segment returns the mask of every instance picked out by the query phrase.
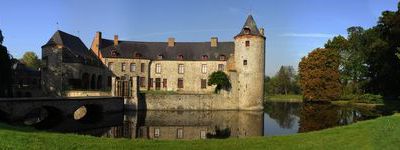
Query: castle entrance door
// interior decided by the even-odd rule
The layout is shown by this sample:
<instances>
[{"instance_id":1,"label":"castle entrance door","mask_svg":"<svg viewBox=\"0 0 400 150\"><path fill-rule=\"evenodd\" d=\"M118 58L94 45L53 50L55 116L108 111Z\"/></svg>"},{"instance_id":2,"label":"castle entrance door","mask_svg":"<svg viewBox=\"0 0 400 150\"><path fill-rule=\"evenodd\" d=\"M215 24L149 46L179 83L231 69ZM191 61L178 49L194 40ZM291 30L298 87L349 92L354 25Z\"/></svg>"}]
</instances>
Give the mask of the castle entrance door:
<instances>
[{"instance_id":1,"label":"castle entrance door","mask_svg":"<svg viewBox=\"0 0 400 150\"><path fill-rule=\"evenodd\" d=\"M116 87L115 92L116 96L125 97L132 97L133 93L132 92L132 87L133 85L132 80L131 78L123 77L119 79L117 77L116 82Z\"/></svg>"}]
</instances>

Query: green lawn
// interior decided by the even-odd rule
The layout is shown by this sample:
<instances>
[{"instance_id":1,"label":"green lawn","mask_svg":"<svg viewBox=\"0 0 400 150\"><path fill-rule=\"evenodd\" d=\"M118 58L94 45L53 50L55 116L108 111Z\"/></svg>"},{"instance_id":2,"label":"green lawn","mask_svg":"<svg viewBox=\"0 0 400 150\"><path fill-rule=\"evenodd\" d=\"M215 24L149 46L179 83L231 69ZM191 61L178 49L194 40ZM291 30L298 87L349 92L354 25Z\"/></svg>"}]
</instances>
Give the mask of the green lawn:
<instances>
[{"instance_id":1,"label":"green lawn","mask_svg":"<svg viewBox=\"0 0 400 150\"><path fill-rule=\"evenodd\" d=\"M384 149L398 149L400 146L400 114L392 116L383 117L373 120L365 121L347 126L334 128L321 131L286 136L266 137L236 139L214 140L175 141L129 140L131 139L115 139L99 138L87 136L83 136L68 134L61 134L40 132L30 129L12 127L5 125L0 125L0 149L91 149L182 149L308 149Z\"/></svg>"},{"instance_id":2,"label":"green lawn","mask_svg":"<svg viewBox=\"0 0 400 150\"><path fill-rule=\"evenodd\" d=\"M279 102L300 102L304 101L302 99L302 95L292 95L288 94L290 95L266 95L266 101Z\"/></svg>"}]
</instances>

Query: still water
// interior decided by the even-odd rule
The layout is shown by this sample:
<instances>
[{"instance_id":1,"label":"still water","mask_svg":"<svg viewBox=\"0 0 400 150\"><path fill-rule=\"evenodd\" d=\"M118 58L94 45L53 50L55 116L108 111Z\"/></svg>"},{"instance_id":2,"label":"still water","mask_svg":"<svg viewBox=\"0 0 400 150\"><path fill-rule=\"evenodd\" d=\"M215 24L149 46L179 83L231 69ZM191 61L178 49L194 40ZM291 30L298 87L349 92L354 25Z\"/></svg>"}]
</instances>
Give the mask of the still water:
<instances>
[{"instance_id":1,"label":"still water","mask_svg":"<svg viewBox=\"0 0 400 150\"><path fill-rule=\"evenodd\" d=\"M318 130L350 124L362 120L375 118L382 115L380 111L361 107L345 106L340 106L324 104L308 104L298 103L272 102L266 104L264 111L145 111L108 114L94 117L95 119L77 121L72 118L49 122L45 124L35 125L38 129L43 130L66 133L73 133L103 137L120 138L145 139L195 139L218 138L258 136L275 136L293 134Z\"/></svg>"}]
</instances>

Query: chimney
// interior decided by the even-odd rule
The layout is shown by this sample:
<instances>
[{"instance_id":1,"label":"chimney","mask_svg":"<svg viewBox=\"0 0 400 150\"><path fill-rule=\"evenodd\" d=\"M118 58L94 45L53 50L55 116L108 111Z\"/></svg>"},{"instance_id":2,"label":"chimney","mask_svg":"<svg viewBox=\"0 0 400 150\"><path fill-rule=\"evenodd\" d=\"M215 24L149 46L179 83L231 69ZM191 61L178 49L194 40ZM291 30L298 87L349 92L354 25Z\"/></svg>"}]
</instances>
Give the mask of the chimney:
<instances>
[{"instance_id":1,"label":"chimney","mask_svg":"<svg viewBox=\"0 0 400 150\"><path fill-rule=\"evenodd\" d=\"M96 32L94 40L93 40L91 48L94 53L98 56L99 56L99 48L101 44L102 38L102 34L99 30L98 32Z\"/></svg>"},{"instance_id":2,"label":"chimney","mask_svg":"<svg viewBox=\"0 0 400 150\"><path fill-rule=\"evenodd\" d=\"M174 47L175 45L175 38L170 37L169 39L168 37L168 47Z\"/></svg>"},{"instance_id":3,"label":"chimney","mask_svg":"<svg viewBox=\"0 0 400 150\"><path fill-rule=\"evenodd\" d=\"M114 46L117 46L119 41L118 39L118 35L114 35Z\"/></svg>"},{"instance_id":4,"label":"chimney","mask_svg":"<svg viewBox=\"0 0 400 150\"><path fill-rule=\"evenodd\" d=\"M264 36L264 28L260 28L259 30L260 34Z\"/></svg>"},{"instance_id":5,"label":"chimney","mask_svg":"<svg viewBox=\"0 0 400 150\"><path fill-rule=\"evenodd\" d=\"M218 38L216 37L211 37L211 47L218 47Z\"/></svg>"}]
</instances>

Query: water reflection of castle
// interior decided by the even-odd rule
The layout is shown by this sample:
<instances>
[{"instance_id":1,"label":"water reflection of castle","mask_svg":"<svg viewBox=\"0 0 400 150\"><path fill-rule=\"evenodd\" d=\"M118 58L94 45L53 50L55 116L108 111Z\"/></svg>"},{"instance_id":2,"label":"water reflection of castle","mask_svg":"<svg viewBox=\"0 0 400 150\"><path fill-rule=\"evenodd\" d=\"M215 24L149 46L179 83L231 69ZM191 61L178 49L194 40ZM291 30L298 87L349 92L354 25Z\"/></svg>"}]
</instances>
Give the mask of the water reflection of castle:
<instances>
[{"instance_id":1,"label":"water reflection of castle","mask_svg":"<svg viewBox=\"0 0 400 150\"><path fill-rule=\"evenodd\" d=\"M142 112L125 115L123 125L109 128L108 132L103 132L101 136L105 137L124 138L162 139L195 139L218 138L253 136L263 136L263 111L256 112L222 111L148 111L146 112ZM98 130L104 131L104 129L94 129L96 130L86 131L94 133Z\"/></svg>"}]
</instances>

